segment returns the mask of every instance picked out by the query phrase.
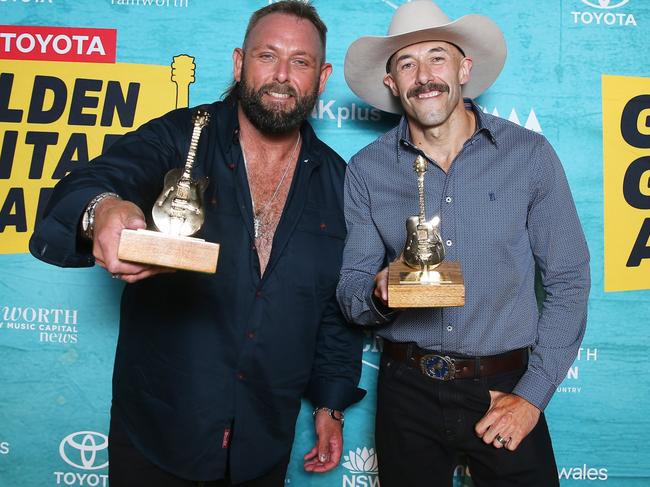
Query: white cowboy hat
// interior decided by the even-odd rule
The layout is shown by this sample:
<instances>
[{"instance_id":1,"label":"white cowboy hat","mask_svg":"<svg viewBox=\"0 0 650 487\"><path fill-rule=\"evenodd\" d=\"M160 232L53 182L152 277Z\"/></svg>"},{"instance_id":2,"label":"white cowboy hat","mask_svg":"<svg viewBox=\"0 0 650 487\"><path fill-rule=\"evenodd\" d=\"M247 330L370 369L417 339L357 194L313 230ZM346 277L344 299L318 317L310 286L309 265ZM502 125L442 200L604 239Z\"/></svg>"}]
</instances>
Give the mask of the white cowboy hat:
<instances>
[{"instance_id":1,"label":"white cowboy hat","mask_svg":"<svg viewBox=\"0 0 650 487\"><path fill-rule=\"evenodd\" d=\"M397 9L390 24L387 36L368 36L360 38L351 44L346 54L344 70L346 81L353 92L372 106L391 113L401 113L402 109L399 98L393 96L383 82L387 62L394 53L406 46L427 41L443 41L451 43L460 48L473 62L470 79L463 87L463 97L475 98L487 89L496 80L504 65L507 51L503 33L493 21L482 15L470 14L453 21L431 0L416 0L404 4Z\"/></svg>"}]
</instances>

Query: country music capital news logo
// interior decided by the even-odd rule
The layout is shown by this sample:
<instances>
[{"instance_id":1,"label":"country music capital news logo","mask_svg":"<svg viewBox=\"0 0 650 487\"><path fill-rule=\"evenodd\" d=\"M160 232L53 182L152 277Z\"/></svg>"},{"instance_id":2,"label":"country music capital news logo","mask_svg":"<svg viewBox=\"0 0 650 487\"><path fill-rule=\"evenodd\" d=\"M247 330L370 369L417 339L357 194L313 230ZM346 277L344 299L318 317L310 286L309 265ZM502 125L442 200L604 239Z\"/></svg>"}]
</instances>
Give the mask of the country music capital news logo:
<instances>
[{"instance_id":1,"label":"country music capital news logo","mask_svg":"<svg viewBox=\"0 0 650 487\"><path fill-rule=\"evenodd\" d=\"M68 435L59 443L59 453L63 461L71 467L82 472L76 471L58 471L54 472L57 485L80 486L99 486L106 487L108 483L108 475L94 472L108 467L108 437L102 433L91 431L80 431Z\"/></svg>"},{"instance_id":2,"label":"country music capital news logo","mask_svg":"<svg viewBox=\"0 0 650 487\"><path fill-rule=\"evenodd\" d=\"M73 344L78 343L78 309L33 307L29 306L0 305L0 332L8 334L38 332L38 341L44 343Z\"/></svg>"}]
</instances>

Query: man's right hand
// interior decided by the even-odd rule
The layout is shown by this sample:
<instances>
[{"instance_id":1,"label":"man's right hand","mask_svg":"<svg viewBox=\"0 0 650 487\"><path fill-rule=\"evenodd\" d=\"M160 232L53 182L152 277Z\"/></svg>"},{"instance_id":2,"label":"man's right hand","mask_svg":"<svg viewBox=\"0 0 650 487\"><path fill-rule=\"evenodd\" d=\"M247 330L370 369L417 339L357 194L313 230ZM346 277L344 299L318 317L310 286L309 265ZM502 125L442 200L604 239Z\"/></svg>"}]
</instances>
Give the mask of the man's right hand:
<instances>
[{"instance_id":1,"label":"man's right hand","mask_svg":"<svg viewBox=\"0 0 650 487\"><path fill-rule=\"evenodd\" d=\"M375 284L374 295L377 298L386 306L388 306L388 267L386 267L377 274L374 279Z\"/></svg>"},{"instance_id":2,"label":"man's right hand","mask_svg":"<svg viewBox=\"0 0 650 487\"><path fill-rule=\"evenodd\" d=\"M173 269L161 267L127 262L119 260L117 256L121 232L125 229L146 229L144 214L135 204L115 198L109 197L99 202L95 210L93 246L93 254L97 264L104 268L110 273L129 283L133 283L160 273L174 272Z\"/></svg>"},{"instance_id":3,"label":"man's right hand","mask_svg":"<svg viewBox=\"0 0 650 487\"><path fill-rule=\"evenodd\" d=\"M375 284L374 295L377 298L386 306L388 306L388 267L386 267L377 273L374 279ZM403 257L401 254L392 262L394 263L403 261Z\"/></svg>"}]
</instances>

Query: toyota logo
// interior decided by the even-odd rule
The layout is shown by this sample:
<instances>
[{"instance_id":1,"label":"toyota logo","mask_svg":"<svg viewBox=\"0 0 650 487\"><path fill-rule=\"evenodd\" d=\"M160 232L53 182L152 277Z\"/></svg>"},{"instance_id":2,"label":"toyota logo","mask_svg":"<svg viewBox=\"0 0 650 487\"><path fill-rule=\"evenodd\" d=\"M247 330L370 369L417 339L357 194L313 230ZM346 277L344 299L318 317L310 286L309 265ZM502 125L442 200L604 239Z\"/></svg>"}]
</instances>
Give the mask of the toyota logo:
<instances>
[{"instance_id":1,"label":"toyota logo","mask_svg":"<svg viewBox=\"0 0 650 487\"><path fill-rule=\"evenodd\" d=\"M630 0L618 0L620 1L612 0L582 0L583 3L587 5L595 8L604 9L612 9L620 7L628 3Z\"/></svg>"},{"instance_id":2,"label":"toyota logo","mask_svg":"<svg viewBox=\"0 0 650 487\"><path fill-rule=\"evenodd\" d=\"M59 447L59 452L63 460L68 464L73 467L84 470L96 470L104 468L108 466L108 461L104 455L101 455L108 447L108 437L101 433L90 431L81 431L69 435L62 440ZM97 457L101 456L101 459Z\"/></svg>"}]
</instances>

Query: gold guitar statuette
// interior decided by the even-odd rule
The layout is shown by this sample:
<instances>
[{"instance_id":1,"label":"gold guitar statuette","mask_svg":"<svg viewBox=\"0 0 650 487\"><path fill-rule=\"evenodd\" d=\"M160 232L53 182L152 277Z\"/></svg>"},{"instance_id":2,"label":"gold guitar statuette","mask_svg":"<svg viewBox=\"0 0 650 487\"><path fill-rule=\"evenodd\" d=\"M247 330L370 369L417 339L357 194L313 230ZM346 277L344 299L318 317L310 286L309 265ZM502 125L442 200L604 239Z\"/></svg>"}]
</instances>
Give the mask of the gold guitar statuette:
<instances>
[{"instance_id":1,"label":"gold guitar statuette","mask_svg":"<svg viewBox=\"0 0 650 487\"><path fill-rule=\"evenodd\" d=\"M388 306L394 308L461 306L464 305L465 289L459 263L444 260L444 248L440 231L440 219L437 215L427 222L425 211L424 178L428 165L427 160L419 154L413 164L417 177L419 215L408 217L406 221L407 237L401 261L390 263L388 278Z\"/></svg>"},{"instance_id":2,"label":"gold guitar statuette","mask_svg":"<svg viewBox=\"0 0 650 487\"><path fill-rule=\"evenodd\" d=\"M205 176L197 180L193 179L192 173L200 136L204 127L208 125L210 117L208 112L198 109L193 118L193 128L188 152L184 168L171 169L165 176L163 190L153 206L151 214L156 230L122 230L118 253L118 257L122 260L213 274L216 270L219 248L218 244L191 237L202 227L205 219L203 196L209 181Z\"/></svg>"}]
</instances>

